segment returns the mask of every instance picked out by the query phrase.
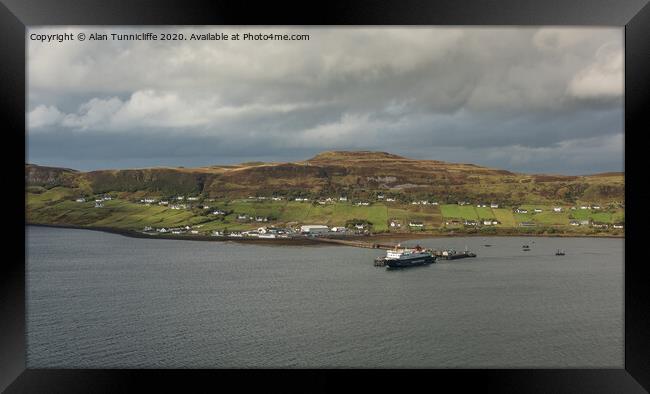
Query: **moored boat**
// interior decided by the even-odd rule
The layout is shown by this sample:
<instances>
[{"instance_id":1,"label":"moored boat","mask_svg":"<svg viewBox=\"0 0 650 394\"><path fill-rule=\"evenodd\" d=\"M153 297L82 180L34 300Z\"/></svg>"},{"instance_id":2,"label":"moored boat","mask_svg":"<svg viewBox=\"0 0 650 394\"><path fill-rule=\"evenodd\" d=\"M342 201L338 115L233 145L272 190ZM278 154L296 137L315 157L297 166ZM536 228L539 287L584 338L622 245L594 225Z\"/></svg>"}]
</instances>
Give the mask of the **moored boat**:
<instances>
[{"instance_id":1,"label":"moored boat","mask_svg":"<svg viewBox=\"0 0 650 394\"><path fill-rule=\"evenodd\" d=\"M424 265L430 264L435 262L435 257L430 252L423 250L419 245L414 248L402 248L398 244L396 248L387 251L386 255L383 259L384 263L387 268L401 268Z\"/></svg>"}]
</instances>

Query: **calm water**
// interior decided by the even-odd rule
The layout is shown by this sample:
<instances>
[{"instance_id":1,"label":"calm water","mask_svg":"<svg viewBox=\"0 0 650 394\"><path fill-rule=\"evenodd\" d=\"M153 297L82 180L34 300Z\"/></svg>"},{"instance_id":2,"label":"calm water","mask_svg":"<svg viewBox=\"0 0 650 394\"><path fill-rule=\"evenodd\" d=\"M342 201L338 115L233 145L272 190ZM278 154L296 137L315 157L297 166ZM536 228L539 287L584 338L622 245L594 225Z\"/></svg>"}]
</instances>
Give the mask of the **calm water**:
<instances>
[{"instance_id":1,"label":"calm water","mask_svg":"<svg viewBox=\"0 0 650 394\"><path fill-rule=\"evenodd\" d=\"M253 246L230 243L139 239L92 231L28 227L27 298L28 367L100 368L111 367L135 368L302 367L623 367L623 239L510 238L500 237L427 239L418 242L426 247L468 247L480 257L394 271L372 266L372 259L382 251L334 246ZM557 248L566 249L565 257L553 256ZM520 251L523 243L531 245L531 252Z\"/></svg>"}]
</instances>

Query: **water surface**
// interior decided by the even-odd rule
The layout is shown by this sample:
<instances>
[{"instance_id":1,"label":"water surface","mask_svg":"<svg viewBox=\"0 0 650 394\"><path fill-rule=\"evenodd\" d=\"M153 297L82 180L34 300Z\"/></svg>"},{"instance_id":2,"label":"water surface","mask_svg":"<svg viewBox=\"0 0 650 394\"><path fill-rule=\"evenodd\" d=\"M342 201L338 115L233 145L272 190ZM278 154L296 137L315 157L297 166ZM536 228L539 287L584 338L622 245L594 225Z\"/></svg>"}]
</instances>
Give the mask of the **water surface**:
<instances>
[{"instance_id":1,"label":"water surface","mask_svg":"<svg viewBox=\"0 0 650 394\"><path fill-rule=\"evenodd\" d=\"M330 367L481 368L538 368L595 367L618 368L623 367L623 239L498 237L438 238L404 242L437 248L454 247L462 251L467 245L478 257L395 271L374 267L371 260L383 251L337 246L268 246L215 242L138 239L94 231L33 227L27 227L27 363L29 368L113 368ZM554 256L557 248L566 249L566 257ZM529 253L521 250L522 243L531 245Z\"/></svg>"}]
</instances>

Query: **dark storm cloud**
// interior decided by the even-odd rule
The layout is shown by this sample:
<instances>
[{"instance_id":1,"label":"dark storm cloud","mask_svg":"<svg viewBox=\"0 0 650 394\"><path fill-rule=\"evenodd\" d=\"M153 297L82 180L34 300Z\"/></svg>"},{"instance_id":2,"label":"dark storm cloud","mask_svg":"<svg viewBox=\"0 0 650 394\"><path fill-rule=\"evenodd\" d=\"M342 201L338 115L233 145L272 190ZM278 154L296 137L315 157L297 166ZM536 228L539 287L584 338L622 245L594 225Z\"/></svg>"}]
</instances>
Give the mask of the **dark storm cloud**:
<instances>
[{"instance_id":1,"label":"dark storm cloud","mask_svg":"<svg viewBox=\"0 0 650 394\"><path fill-rule=\"evenodd\" d=\"M367 149L387 151L418 158L470 162L521 171L557 171L576 173L622 169L622 55L622 31L618 29L427 28L319 29L294 29L291 33L311 33L310 42L139 42L69 43L55 47L31 42L29 46L29 161L51 164L62 163L82 169L147 165L205 165L255 159L282 161L302 159L326 149ZM573 166L557 168L558 159ZM266 32L283 29L259 29Z\"/></svg>"}]
</instances>

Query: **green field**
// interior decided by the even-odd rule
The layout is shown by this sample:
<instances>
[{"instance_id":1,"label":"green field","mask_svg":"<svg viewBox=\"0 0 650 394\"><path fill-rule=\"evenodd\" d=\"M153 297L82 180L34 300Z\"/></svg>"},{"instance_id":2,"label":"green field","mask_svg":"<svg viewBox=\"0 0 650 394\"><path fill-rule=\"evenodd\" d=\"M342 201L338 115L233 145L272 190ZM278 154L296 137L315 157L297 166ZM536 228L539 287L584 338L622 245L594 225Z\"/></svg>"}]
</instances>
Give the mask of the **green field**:
<instances>
[{"instance_id":1,"label":"green field","mask_svg":"<svg viewBox=\"0 0 650 394\"><path fill-rule=\"evenodd\" d=\"M608 223L622 222L625 218L623 209L598 211L566 209L561 213L553 212L552 206L534 205L519 206L530 211L525 214L513 213L512 208L502 208L494 209L469 205L445 204L439 206L376 202L368 206L357 206L351 203L314 204L310 202L255 200L243 199L239 200L204 202L212 208L206 211L200 208L177 210L155 204L148 206L127 199L139 201L140 194L124 194L122 198L104 202L104 208L95 208L94 198L88 198L88 202L80 203L73 200L79 196L79 190L57 187L49 190L39 189L27 193L27 219L29 223L59 224L104 227L138 230L146 226L158 227L200 226L200 233L208 233L214 230L244 230L273 225L325 224L331 226L343 226L353 219L365 220L372 223L372 230L376 232L393 231L410 232L409 223L415 221L424 223L424 229L429 230L443 227L443 222L448 219L469 220L498 219L500 228L518 227L521 222L534 222L541 227L568 226L570 219L591 220ZM241 221L236 218L240 214L255 217L259 216L272 218L269 222ZM227 210L229 214L223 217L209 214L216 209ZM390 219L401 222L401 228L389 228ZM532 212L534 208L543 209L541 213Z\"/></svg>"}]
</instances>

